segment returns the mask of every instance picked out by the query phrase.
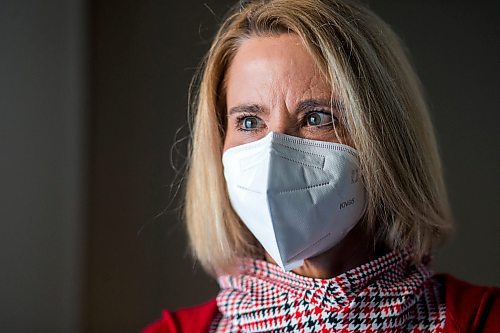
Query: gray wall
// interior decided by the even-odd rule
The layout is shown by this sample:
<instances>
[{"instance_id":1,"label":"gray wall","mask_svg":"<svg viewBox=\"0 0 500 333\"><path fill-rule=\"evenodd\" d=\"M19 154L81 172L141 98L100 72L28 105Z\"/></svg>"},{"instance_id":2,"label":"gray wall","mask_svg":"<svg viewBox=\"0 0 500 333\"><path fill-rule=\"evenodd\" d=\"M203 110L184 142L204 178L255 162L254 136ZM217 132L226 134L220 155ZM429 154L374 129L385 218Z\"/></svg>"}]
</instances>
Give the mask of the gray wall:
<instances>
[{"instance_id":1,"label":"gray wall","mask_svg":"<svg viewBox=\"0 0 500 333\"><path fill-rule=\"evenodd\" d=\"M84 65L85 61L84 8L81 0L39 1L20 0L16 1L0 1L0 213L2 228L0 235L0 332L78 332L80 313L80 289L82 278L81 248L83 237L82 228L84 195L83 197L84 103L85 82Z\"/></svg>"},{"instance_id":2,"label":"gray wall","mask_svg":"<svg viewBox=\"0 0 500 333\"><path fill-rule=\"evenodd\" d=\"M159 317L161 309L192 305L214 296L218 288L187 255L184 229L178 217L179 197L172 199L170 185L175 178L170 163L170 149L176 137L175 131L185 124L188 83L230 1L212 1L203 2L131 1L22 1L0 1L0 145L1 149L0 182L2 186L0 208L4 229L0 236L0 331L31 332L136 332L148 322ZM386 1L370 1L371 5L405 40L427 91L444 162L450 197L457 223L457 233L436 258L436 270L449 272L475 283L500 285L499 215L495 205L499 195L498 150L499 64L497 6L493 1ZM175 160L182 162L182 143Z\"/></svg>"}]
</instances>

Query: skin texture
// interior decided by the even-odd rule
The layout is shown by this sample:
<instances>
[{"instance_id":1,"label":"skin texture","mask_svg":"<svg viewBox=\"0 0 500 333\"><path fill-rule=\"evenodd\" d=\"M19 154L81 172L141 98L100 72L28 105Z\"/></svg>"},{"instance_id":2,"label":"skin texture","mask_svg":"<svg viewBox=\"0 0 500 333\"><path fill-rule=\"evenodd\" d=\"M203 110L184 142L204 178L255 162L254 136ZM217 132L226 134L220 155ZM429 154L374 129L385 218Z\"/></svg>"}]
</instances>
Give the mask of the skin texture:
<instances>
[{"instance_id":1,"label":"skin texture","mask_svg":"<svg viewBox=\"0 0 500 333\"><path fill-rule=\"evenodd\" d=\"M350 144L349 137L338 122L339 108L332 107L331 96L335 100L336 96L326 79L322 76L313 59L296 34L283 34L278 36L268 37L252 37L242 43L231 63L225 78L227 121L224 150L259 139L272 131L309 139ZM300 275L317 278L330 278L373 259L378 252L374 250L372 237L365 232L363 225L360 223L337 245L324 253L305 261L304 265L292 271ZM274 262L272 258L266 254L266 260Z\"/></svg>"}]
</instances>

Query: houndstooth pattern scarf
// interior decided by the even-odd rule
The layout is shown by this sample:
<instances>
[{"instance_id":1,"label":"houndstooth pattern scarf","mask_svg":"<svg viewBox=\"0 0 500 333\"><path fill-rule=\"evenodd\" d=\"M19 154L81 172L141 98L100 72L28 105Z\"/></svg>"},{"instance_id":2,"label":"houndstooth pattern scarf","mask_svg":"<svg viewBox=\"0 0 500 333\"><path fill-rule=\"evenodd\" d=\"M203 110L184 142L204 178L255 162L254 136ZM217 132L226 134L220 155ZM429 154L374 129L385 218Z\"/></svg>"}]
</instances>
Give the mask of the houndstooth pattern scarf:
<instances>
[{"instance_id":1,"label":"houndstooth pattern scarf","mask_svg":"<svg viewBox=\"0 0 500 333\"><path fill-rule=\"evenodd\" d=\"M243 261L238 275L227 275L219 276L218 280L221 290L217 297L217 302L220 314L212 323L211 332L443 332L445 317L445 305L441 293L441 287L432 277L431 271L423 264L414 265L410 263L408 252L393 252L330 279L319 279L304 277L291 272L286 272L276 265L260 260L247 259Z\"/></svg>"}]
</instances>

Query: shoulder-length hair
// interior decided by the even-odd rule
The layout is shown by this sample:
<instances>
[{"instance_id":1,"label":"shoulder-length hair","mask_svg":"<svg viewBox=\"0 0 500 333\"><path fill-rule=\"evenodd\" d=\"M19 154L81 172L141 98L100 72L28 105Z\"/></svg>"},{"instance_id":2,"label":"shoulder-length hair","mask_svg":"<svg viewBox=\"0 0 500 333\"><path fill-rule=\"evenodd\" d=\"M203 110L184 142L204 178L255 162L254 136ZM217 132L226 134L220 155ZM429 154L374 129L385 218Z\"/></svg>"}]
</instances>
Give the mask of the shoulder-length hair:
<instances>
[{"instance_id":1,"label":"shoulder-length hair","mask_svg":"<svg viewBox=\"0 0 500 333\"><path fill-rule=\"evenodd\" d=\"M367 192L368 204L363 220L366 229L371 231L377 244L383 244L390 250L411 249L416 261L430 253L434 245L441 242L451 228L450 214L435 137L420 83L397 36L378 16L358 3L344 0L262 0L258 1L242 1L232 8L222 23L191 87L192 125L184 211L191 247L195 256L209 273L228 271L238 258L263 256L262 249L231 207L223 174L222 157L226 123L226 112L224 83L225 73L240 45L249 38L274 36L287 33L297 34L343 104L341 121L359 154L361 171Z\"/></svg>"}]
</instances>

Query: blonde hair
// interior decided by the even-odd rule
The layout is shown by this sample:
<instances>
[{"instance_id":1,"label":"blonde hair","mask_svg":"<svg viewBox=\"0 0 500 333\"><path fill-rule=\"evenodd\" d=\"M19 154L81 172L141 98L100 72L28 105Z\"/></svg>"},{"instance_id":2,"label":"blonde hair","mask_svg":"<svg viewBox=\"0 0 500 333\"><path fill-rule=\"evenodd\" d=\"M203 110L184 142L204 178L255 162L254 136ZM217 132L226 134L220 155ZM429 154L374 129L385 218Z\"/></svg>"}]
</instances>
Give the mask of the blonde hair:
<instances>
[{"instance_id":1,"label":"blonde hair","mask_svg":"<svg viewBox=\"0 0 500 333\"><path fill-rule=\"evenodd\" d=\"M191 100L194 111L184 210L191 247L195 256L208 272L228 271L238 258L262 256L262 249L231 207L223 174L222 158L226 113L223 82L227 68L242 42L253 36L273 36L285 33L294 33L298 35L342 102L343 107L342 122L359 154L361 170L368 197L368 205L363 221L378 242L393 250L411 248L416 261L431 252L435 244L440 243L451 229L451 219L435 137L420 83L397 36L380 18L357 2L336 0L262 0L241 2L230 11L221 26L192 86Z\"/></svg>"}]
</instances>

